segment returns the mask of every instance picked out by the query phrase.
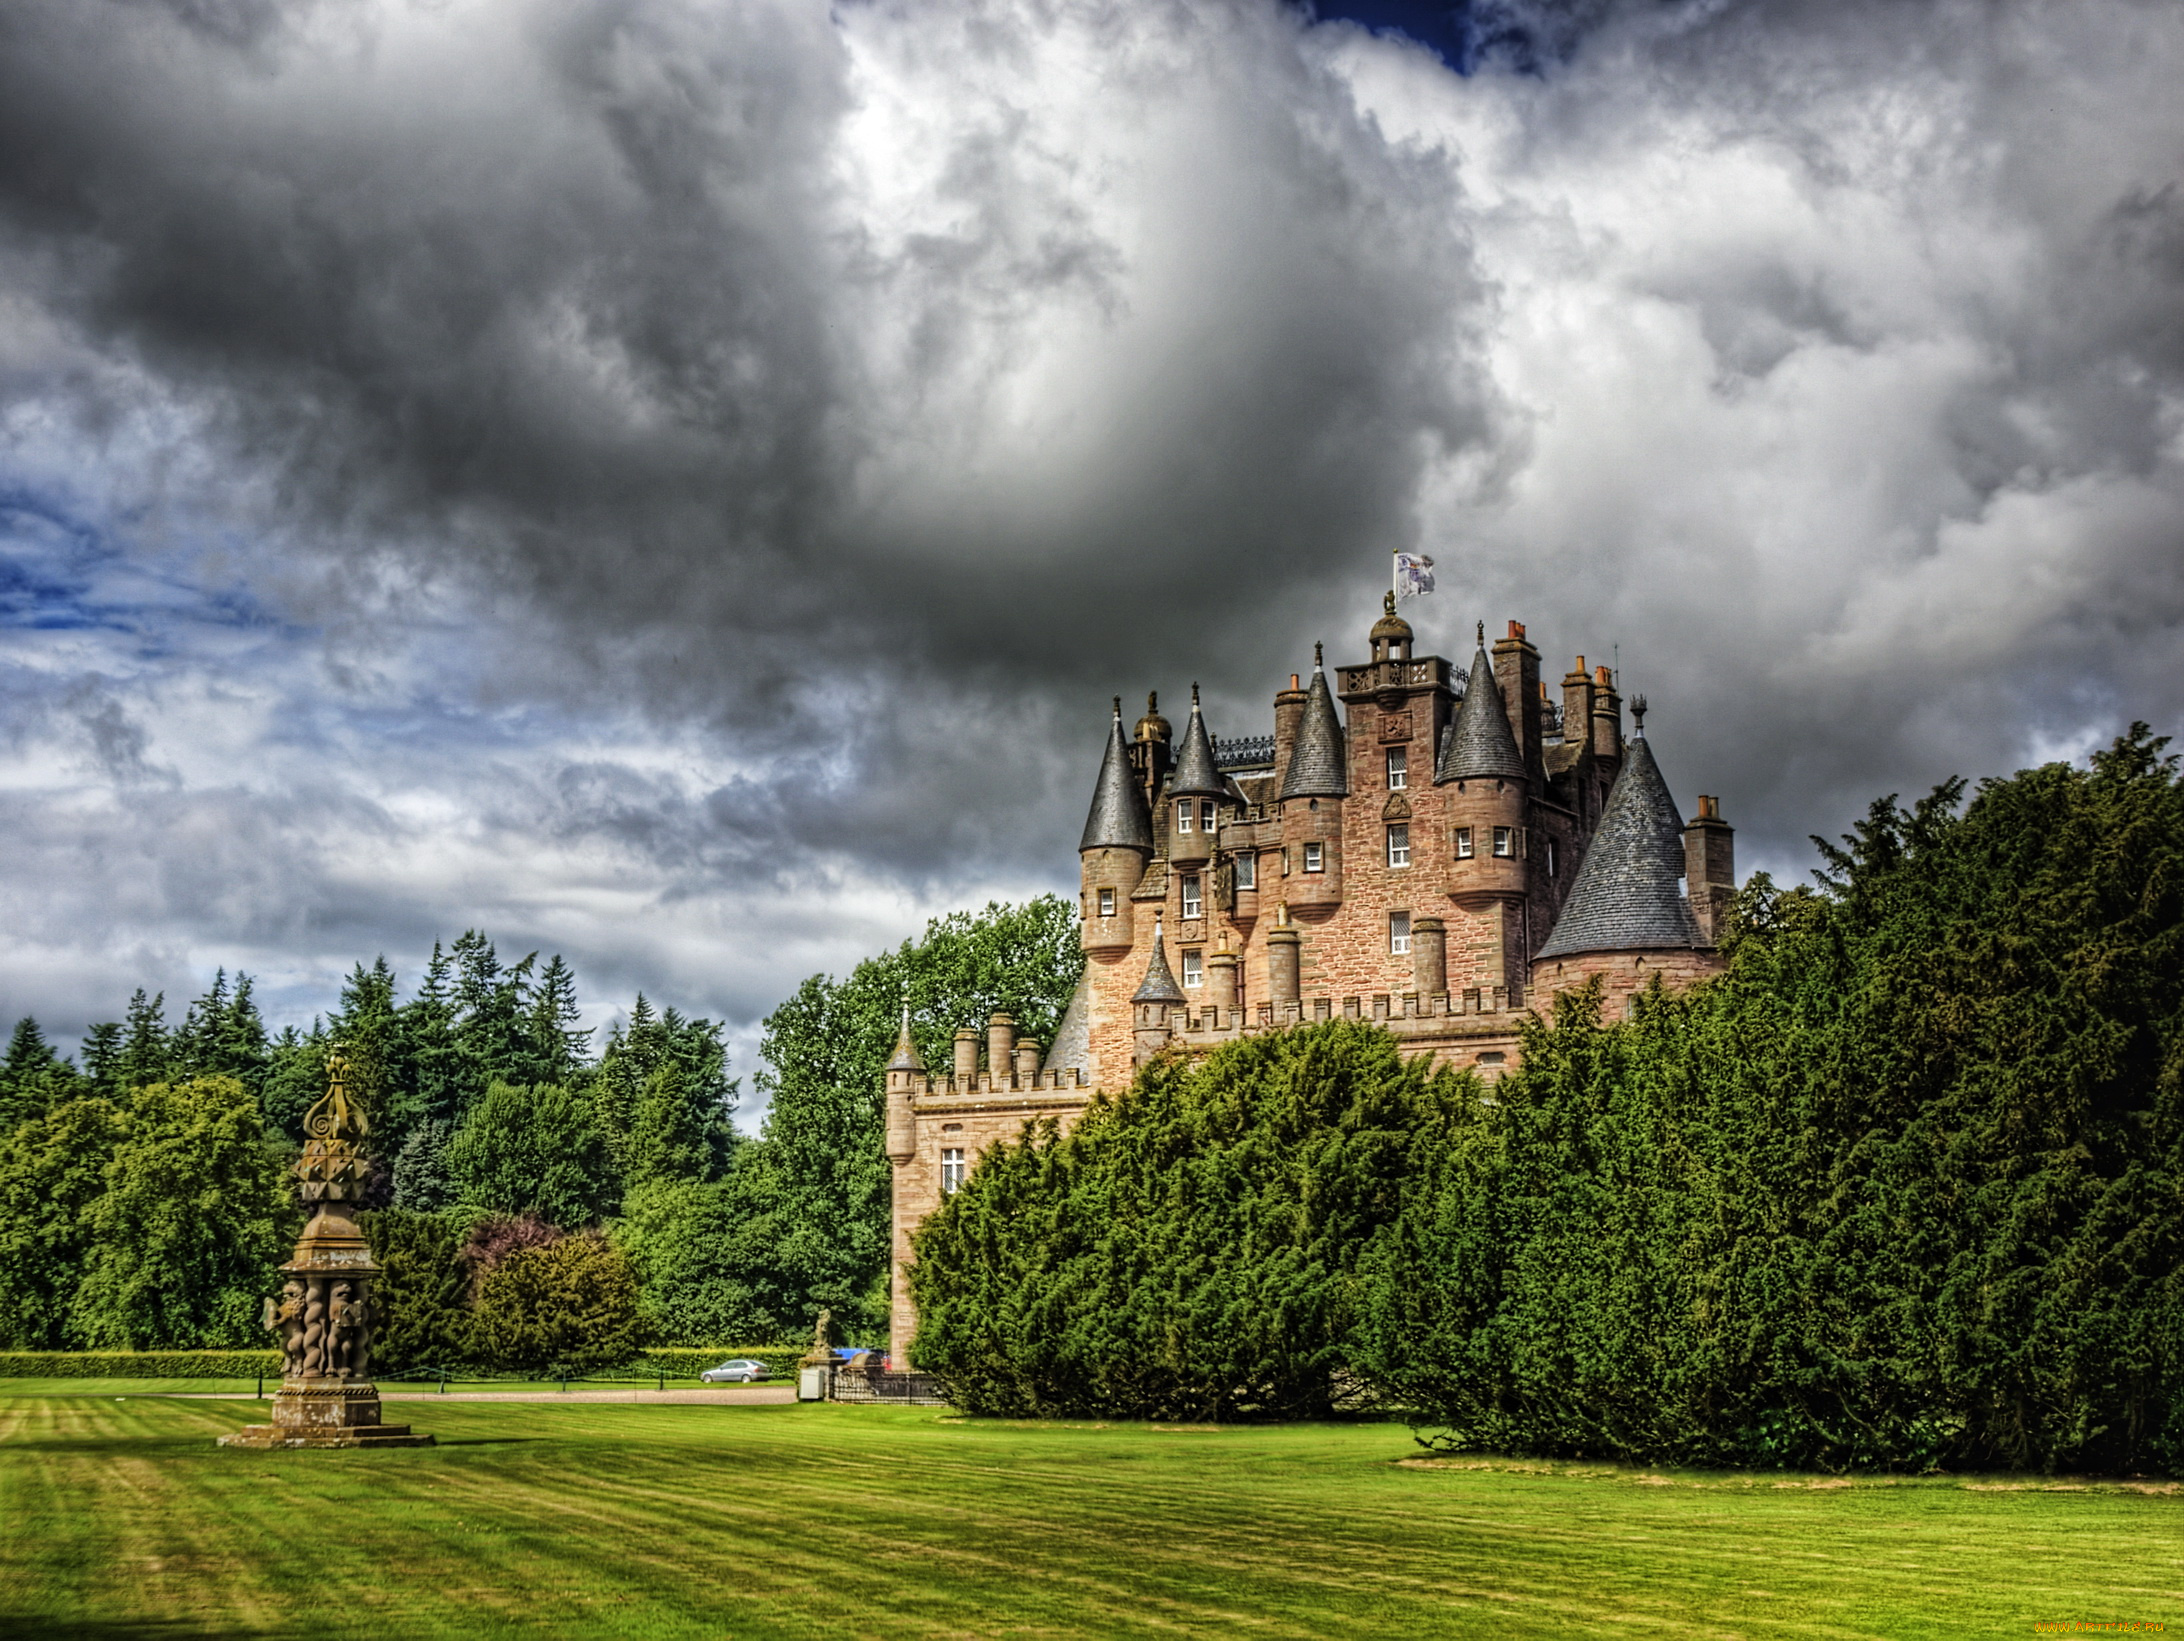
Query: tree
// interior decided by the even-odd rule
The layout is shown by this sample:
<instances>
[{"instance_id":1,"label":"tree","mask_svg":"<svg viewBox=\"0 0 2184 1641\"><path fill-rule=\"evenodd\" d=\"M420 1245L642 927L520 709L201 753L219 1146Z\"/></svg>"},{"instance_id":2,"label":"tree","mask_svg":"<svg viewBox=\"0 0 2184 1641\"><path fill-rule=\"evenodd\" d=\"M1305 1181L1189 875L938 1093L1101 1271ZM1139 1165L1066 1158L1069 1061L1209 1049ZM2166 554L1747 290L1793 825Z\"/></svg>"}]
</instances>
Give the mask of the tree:
<instances>
[{"instance_id":1,"label":"tree","mask_svg":"<svg viewBox=\"0 0 2184 1641\"><path fill-rule=\"evenodd\" d=\"M783 1312L784 1295L768 1289L772 1253L782 1231L768 1210L767 1193L750 1189L755 1175L740 1169L737 1176L714 1183L659 1177L633 1187L611 1238L629 1259L640 1288L640 1304L650 1336L664 1343L695 1346L761 1343L791 1337Z\"/></svg>"},{"instance_id":2,"label":"tree","mask_svg":"<svg viewBox=\"0 0 2184 1641\"><path fill-rule=\"evenodd\" d=\"M217 1077L139 1088L120 1120L119 1138L106 1167L104 1192L91 1204L84 1274L68 1321L72 1341L93 1349L208 1348L259 1343L260 1300L276 1286L276 1267L289 1251L297 1224L281 1161L270 1145L256 1103L236 1078Z\"/></svg>"},{"instance_id":3,"label":"tree","mask_svg":"<svg viewBox=\"0 0 2184 1641\"><path fill-rule=\"evenodd\" d=\"M536 1372L562 1368L579 1371L620 1365L631 1358L644 1338L636 1282L627 1259L597 1232L580 1232L546 1247L517 1249L486 1273L479 1287L471 1324L478 1353L493 1366Z\"/></svg>"},{"instance_id":4,"label":"tree","mask_svg":"<svg viewBox=\"0 0 2184 1641\"><path fill-rule=\"evenodd\" d=\"M73 1067L51 1048L34 1018L26 1016L17 1023L0 1069L0 1132L27 1118L35 1116L77 1091L78 1079Z\"/></svg>"},{"instance_id":5,"label":"tree","mask_svg":"<svg viewBox=\"0 0 2184 1641\"><path fill-rule=\"evenodd\" d=\"M91 1209L107 1188L107 1168L123 1130L119 1114L109 1101L86 1098L64 1102L0 1135L0 1344L12 1349L58 1350L67 1344L69 1318L92 1241Z\"/></svg>"},{"instance_id":6,"label":"tree","mask_svg":"<svg viewBox=\"0 0 2184 1641\"><path fill-rule=\"evenodd\" d=\"M141 987L135 991L128 1010L117 1068L121 1089L129 1090L169 1079L172 1068L170 1039L163 1018L164 993L148 999Z\"/></svg>"},{"instance_id":7,"label":"tree","mask_svg":"<svg viewBox=\"0 0 2184 1641\"><path fill-rule=\"evenodd\" d=\"M861 963L843 981L814 975L764 1022L759 1083L772 1100L764 1129L764 1171L782 1191L777 1216L786 1233L777 1248L775 1283L800 1295L791 1321L801 1330L824 1306L853 1329L869 1331L884 1325L891 1177L882 1149L884 1122L883 1072L907 1001L915 1034L929 1064L945 1065L956 1028L983 1025L996 1009L1013 1013L1024 1035L1049 1043L1083 969L1074 906L1049 895L1017 907L998 904L933 920L920 940Z\"/></svg>"},{"instance_id":8,"label":"tree","mask_svg":"<svg viewBox=\"0 0 2184 1641\"><path fill-rule=\"evenodd\" d=\"M446 1165L445 1150L454 1132L448 1123L439 1119L428 1119L418 1124L401 1146L392 1168L393 1207L411 1212L428 1213L454 1206L458 1198L458 1188Z\"/></svg>"},{"instance_id":9,"label":"tree","mask_svg":"<svg viewBox=\"0 0 2184 1641\"><path fill-rule=\"evenodd\" d=\"M919 1367L945 1376L958 1405L978 1413L1217 1419L1325 1416L1341 1405L1354 1338L1359 1270L1392 1225L1422 1149L1441 1145L1477 1102L1472 1078L1403 1061L1393 1036L1365 1022L1335 1021L1230 1042L1198 1062L1178 1053L1155 1059L1117 1100L1098 1100L1066 1139L1048 1124L986 1154L978 1171L919 1228L910 1280L921 1318L912 1356Z\"/></svg>"},{"instance_id":10,"label":"tree","mask_svg":"<svg viewBox=\"0 0 2184 1641\"><path fill-rule=\"evenodd\" d=\"M1726 974L1686 994L1643 997L1635 1019L1606 1026L1582 994L1526 1035L1522 1067L1497 1086L1497 1107L1413 1183L1400 1242L1385 1243L1358 1365L1439 1425L1444 1444L1609 1454L1652 1462L2127 1469L2184 1467L2184 780L2143 724L2080 769L2054 764L1983 784L1967 806L1952 781L1908 809L1883 798L1826 859L1818 889L1782 891L1760 878L1740 898Z\"/></svg>"},{"instance_id":11,"label":"tree","mask_svg":"<svg viewBox=\"0 0 2184 1641\"><path fill-rule=\"evenodd\" d=\"M223 968L206 995L190 1005L182 1024L169 1038L167 1056L170 1077L185 1079L203 1076L232 1076L243 1082L254 1096L260 1096L269 1067L269 1042L252 995L253 982L247 974L237 973L232 994Z\"/></svg>"},{"instance_id":12,"label":"tree","mask_svg":"<svg viewBox=\"0 0 2184 1641\"><path fill-rule=\"evenodd\" d=\"M599 1064L587 1082L587 1095L618 1172L630 1184L663 1163L654 1154L639 1159L638 1147L680 1147L679 1178L718 1179L726 1173L739 1142L732 1121L737 1085L727 1077L721 1026L711 1021L686 1019L672 1008L656 1014L642 993L638 994L626 1025L613 1028ZM651 1085L664 1072L672 1073L656 1090ZM649 1089L654 1100L648 1115L644 1113ZM648 1139L638 1139L641 1125L648 1125Z\"/></svg>"},{"instance_id":13,"label":"tree","mask_svg":"<svg viewBox=\"0 0 2184 1641\"><path fill-rule=\"evenodd\" d=\"M522 1087L497 1082L491 1085L446 1146L443 1162L463 1204L508 1214L536 1213L567 1229L597 1223L620 1197L606 1148L584 1102L565 1088L550 1084Z\"/></svg>"},{"instance_id":14,"label":"tree","mask_svg":"<svg viewBox=\"0 0 2184 1641\"><path fill-rule=\"evenodd\" d=\"M469 1352L469 1318L464 1302L469 1277L456 1231L440 1216L388 1208L357 1216L381 1272L374 1289L377 1317L371 1353L374 1372L391 1377L465 1361Z\"/></svg>"}]
</instances>

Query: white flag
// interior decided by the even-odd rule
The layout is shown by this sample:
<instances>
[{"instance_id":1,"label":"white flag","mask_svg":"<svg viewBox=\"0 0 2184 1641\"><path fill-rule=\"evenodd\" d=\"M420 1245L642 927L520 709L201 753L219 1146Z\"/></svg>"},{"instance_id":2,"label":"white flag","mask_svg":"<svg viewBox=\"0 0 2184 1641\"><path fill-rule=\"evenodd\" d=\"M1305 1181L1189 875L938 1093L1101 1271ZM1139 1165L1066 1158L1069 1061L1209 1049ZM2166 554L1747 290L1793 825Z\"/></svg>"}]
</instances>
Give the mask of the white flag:
<instances>
[{"instance_id":1,"label":"white flag","mask_svg":"<svg viewBox=\"0 0 2184 1641\"><path fill-rule=\"evenodd\" d=\"M1434 590L1433 559L1429 556L1398 552L1394 555L1396 572L1396 590L1399 597L1414 597L1430 593Z\"/></svg>"}]
</instances>

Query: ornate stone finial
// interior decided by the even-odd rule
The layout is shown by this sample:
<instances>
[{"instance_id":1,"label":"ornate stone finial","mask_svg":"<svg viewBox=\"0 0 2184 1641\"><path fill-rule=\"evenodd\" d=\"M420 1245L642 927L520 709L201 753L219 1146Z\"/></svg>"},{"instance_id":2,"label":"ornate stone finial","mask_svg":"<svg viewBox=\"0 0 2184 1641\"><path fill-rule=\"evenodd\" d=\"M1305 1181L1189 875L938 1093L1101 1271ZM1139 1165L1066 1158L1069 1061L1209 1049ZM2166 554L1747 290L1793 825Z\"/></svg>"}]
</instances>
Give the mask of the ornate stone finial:
<instances>
[{"instance_id":1,"label":"ornate stone finial","mask_svg":"<svg viewBox=\"0 0 2184 1641\"><path fill-rule=\"evenodd\" d=\"M1633 737L1642 739L1644 735L1644 719L1648 708L1646 698L1642 693L1633 698L1630 704L1634 723Z\"/></svg>"},{"instance_id":2,"label":"ornate stone finial","mask_svg":"<svg viewBox=\"0 0 2184 1641\"><path fill-rule=\"evenodd\" d=\"M1200 686L1195 680L1191 686L1191 694L1192 707L1195 713L1200 708Z\"/></svg>"},{"instance_id":3,"label":"ornate stone finial","mask_svg":"<svg viewBox=\"0 0 2184 1641\"><path fill-rule=\"evenodd\" d=\"M1476 623L1476 643L1478 648L1483 649L1484 645L1484 629L1483 618Z\"/></svg>"},{"instance_id":4,"label":"ornate stone finial","mask_svg":"<svg viewBox=\"0 0 2184 1641\"><path fill-rule=\"evenodd\" d=\"M1314 650L1314 666L1316 672L1323 670L1323 644L1316 640Z\"/></svg>"},{"instance_id":5,"label":"ornate stone finial","mask_svg":"<svg viewBox=\"0 0 2184 1641\"><path fill-rule=\"evenodd\" d=\"M293 1448L431 1445L433 1437L382 1423L380 1397L370 1378L370 1352L377 1316L372 1288L378 1274L366 1237L350 1217L369 1175L369 1159L362 1144L370 1129L364 1107L350 1098L346 1055L337 1044L326 1056L327 1091L304 1117L305 1146L295 1167L301 1198L313 1212L281 1274L287 1279L280 1296L266 1300L262 1320L284 1351L283 1375L269 1424L248 1426L220 1439L223 1446Z\"/></svg>"},{"instance_id":6,"label":"ornate stone finial","mask_svg":"<svg viewBox=\"0 0 2184 1641\"><path fill-rule=\"evenodd\" d=\"M1157 715L1158 710L1157 703L1157 691L1148 691L1147 716Z\"/></svg>"},{"instance_id":7,"label":"ornate stone finial","mask_svg":"<svg viewBox=\"0 0 2184 1641\"><path fill-rule=\"evenodd\" d=\"M1118 695L1113 698L1113 715L1115 720L1119 723L1121 710L1120 706L1121 699Z\"/></svg>"},{"instance_id":8,"label":"ornate stone finial","mask_svg":"<svg viewBox=\"0 0 2184 1641\"><path fill-rule=\"evenodd\" d=\"M1396 614L1397 599L1394 591L1390 590L1384 596L1384 611L1387 616L1392 616Z\"/></svg>"}]
</instances>

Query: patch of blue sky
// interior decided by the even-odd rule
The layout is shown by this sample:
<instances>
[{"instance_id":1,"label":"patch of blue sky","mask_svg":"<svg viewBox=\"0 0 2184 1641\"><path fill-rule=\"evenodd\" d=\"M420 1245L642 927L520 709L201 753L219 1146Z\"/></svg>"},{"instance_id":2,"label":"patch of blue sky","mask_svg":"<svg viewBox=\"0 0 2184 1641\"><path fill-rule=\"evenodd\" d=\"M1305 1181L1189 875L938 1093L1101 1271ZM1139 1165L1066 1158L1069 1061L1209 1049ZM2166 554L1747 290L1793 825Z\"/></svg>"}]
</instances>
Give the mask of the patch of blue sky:
<instances>
[{"instance_id":1,"label":"patch of blue sky","mask_svg":"<svg viewBox=\"0 0 2184 1641\"><path fill-rule=\"evenodd\" d=\"M1608 9L1596 0L1438 0L1307 0L1307 9L1317 22L1351 22L1376 34L1404 37L1430 50L1457 73L1468 76L1488 68L1539 76L1573 56L1586 29Z\"/></svg>"},{"instance_id":2,"label":"patch of blue sky","mask_svg":"<svg viewBox=\"0 0 2184 1641\"><path fill-rule=\"evenodd\" d=\"M279 618L245 587L229 578L214 580L193 574L208 553L167 546L155 555L133 553L107 529L46 497L21 489L0 489L0 629L27 632L103 632L130 637L138 654L149 659L173 648L185 627L276 632L299 638L308 630ZM221 557L235 558L233 544L220 543Z\"/></svg>"}]
</instances>

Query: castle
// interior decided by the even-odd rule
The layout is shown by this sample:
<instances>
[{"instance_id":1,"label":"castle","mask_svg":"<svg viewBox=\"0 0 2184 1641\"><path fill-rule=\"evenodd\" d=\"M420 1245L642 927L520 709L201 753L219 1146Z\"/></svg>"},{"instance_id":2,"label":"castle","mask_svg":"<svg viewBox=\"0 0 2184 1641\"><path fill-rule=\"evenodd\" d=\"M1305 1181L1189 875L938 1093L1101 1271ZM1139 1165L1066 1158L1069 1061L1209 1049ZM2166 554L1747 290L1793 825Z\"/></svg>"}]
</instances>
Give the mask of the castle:
<instances>
[{"instance_id":1,"label":"castle","mask_svg":"<svg viewBox=\"0 0 2184 1641\"><path fill-rule=\"evenodd\" d=\"M1599 975L1612 1018L1656 975L1673 986L1718 969L1717 936L1734 890L1733 835L1710 796L1684 821L1644 738L1644 697L1633 700L1630 735L1612 671L1577 660L1553 701L1521 622L1487 652L1483 624L1469 669L1413 652L1414 634L1389 595L1362 662L1291 678L1274 699L1271 736L1219 741L1205 724L1195 690L1179 747L1155 700L1127 734L1118 698L1080 847L1084 976L1050 1048L1017 1036L1009 1016L956 1036L951 1067L929 1072L905 1028L886 1072L886 1149L893 1171L892 1350L902 1363L916 1322L903 1279L915 1227L963 1181L982 1150L1045 1115L1068 1127L1098 1090L1126 1087L1136 1066L1172 1045L1201 1050L1248 1032L1340 1016L1373 1019L1410 1050L1497 1077L1514 1055L1527 1008Z\"/></svg>"}]
</instances>

